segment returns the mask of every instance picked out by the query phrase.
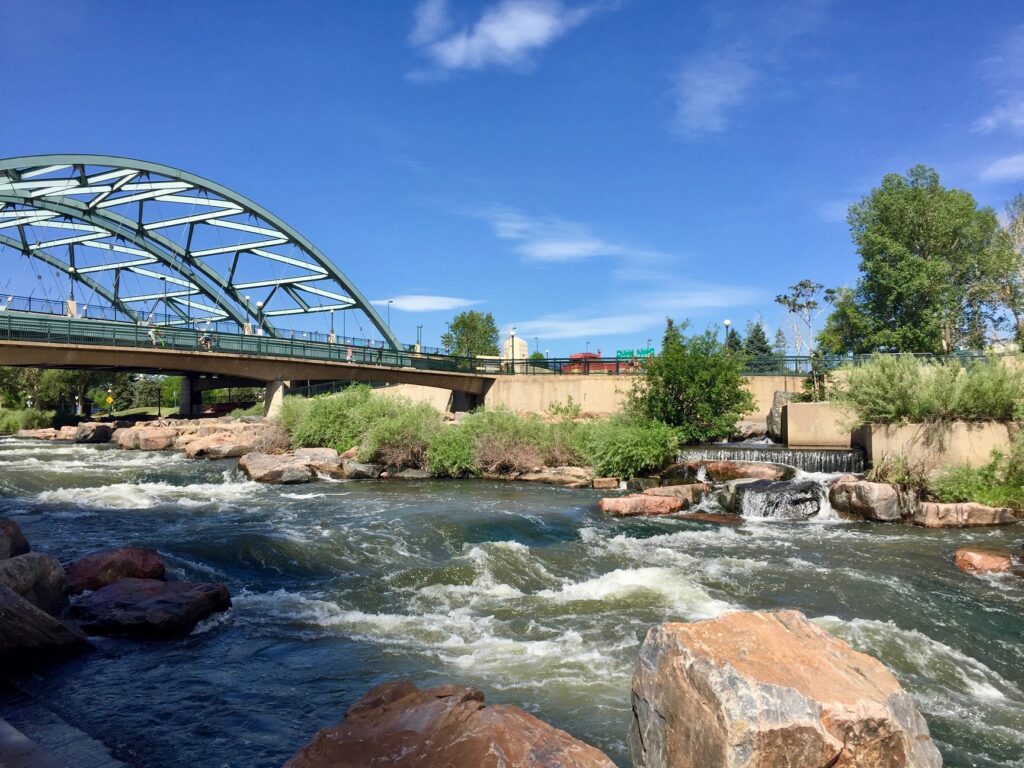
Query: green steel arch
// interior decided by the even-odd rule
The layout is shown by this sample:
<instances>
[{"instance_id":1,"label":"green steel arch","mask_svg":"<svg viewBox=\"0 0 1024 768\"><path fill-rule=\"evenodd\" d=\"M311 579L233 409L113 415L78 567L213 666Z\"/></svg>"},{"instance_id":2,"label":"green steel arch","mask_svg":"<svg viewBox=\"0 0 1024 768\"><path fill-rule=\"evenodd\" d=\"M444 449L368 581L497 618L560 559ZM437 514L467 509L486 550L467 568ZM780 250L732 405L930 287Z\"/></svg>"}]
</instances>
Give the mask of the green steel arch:
<instances>
[{"instance_id":1,"label":"green steel arch","mask_svg":"<svg viewBox=\"0 0 1024 768\"><path fill-rule=\"evenodd\" d=\"M9 248L63 273L75 283L82 284L134 322L153 318L162 307L164 322L181 323L204 319L231 321L243 327L258 327L275 336L274 318L318 312L360 311L393 349L399 345L391 330L350 279L304 236L258 204L220 184L173 167L145 161L102 155L42 155L0 159L0 252ZM125 282L145 285L132 294ZM223 242L237 235L237 242Z\"/></svg>"}]
</instances>

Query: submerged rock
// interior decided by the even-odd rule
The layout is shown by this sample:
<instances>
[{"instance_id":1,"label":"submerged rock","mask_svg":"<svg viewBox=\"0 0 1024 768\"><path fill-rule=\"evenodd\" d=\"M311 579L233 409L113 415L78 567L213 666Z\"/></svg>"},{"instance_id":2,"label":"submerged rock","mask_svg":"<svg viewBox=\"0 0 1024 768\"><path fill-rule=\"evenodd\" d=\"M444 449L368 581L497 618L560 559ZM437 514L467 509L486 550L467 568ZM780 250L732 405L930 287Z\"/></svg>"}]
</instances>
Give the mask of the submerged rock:
<instances>
[{"instance_id":1,"label":"submerged rock","mask_svg":"<svg viewBox=\"0 0 1024 768\"><path fill-rule=\"evenodd\" d=\"M738 515L728 514L704 513L680 513L674 517L680 520L687 521L704 522L718 525L739 526L743 524L744 519Z\"/></svg>"},{"instance_id":2,"label":"submerged rock","mask_svg":"<svg viewBox=\"0 0 1024 768\"><path fill-rule=\"evenodd\" d=\"M672 464L661 473L662 478L675 478L700 479L702 475L707 479L719 482L746 478L779 481L792 478L796 472L792 467L768 462L694 459Z\"/></svg>"},{"instance_id":3,"label":"submerged rock","mask_svg":"<svg viewBox=\"0 0 1024 768\"><path fill-rule=\"evenodd\" d=\"M954 555L954 562L960 570L969 573L999 573L1010 572L1013 567L1011 551L1005 547L968 546L957 549Z\"/></svg>"},{"instance_id":4,"label":"submerged rock","mask_svg":"<svg viewBox=\"0 0 1024 768\"><path fill-rule=\"evenodd\" d=\"M851 649L847 644L818 628L797 611L737 612L707 622L661 624L649 630L637 660L632 685L633 719L628 738L634 768L798 768L939 768L943 762L929 735L928 726L890 671L878 660Z\"/></svg>"},{"instance_id":5,"label":"submerged rock","mask_svg":"<svg viewBox=\"0 0 1024 768\"><path fill-rule=\"evenodd\" d=\"M124 547L99 552L80 558L65 567L69 590L73 594L79 594L85 590L95 591L124 578L132 578L162 580L165 578L165 565L156 550L136 547Z\"/></svg>"},{"instance_id":6,"label":"submerged rock","mask_svg":"<svg viewBox=\"0 0 1024 768\"><path fill-rule=\"evenodd\" d=\"M52 660L83 651L90 647L89 642L81 632L55 618L29 602L6 586L0 585L0 675L14 670L14 664Z\"/></svg>"},{"instance_id":7,"label":"submerged rock","mask_svg":"<svg viewBox=\"0 0 1024 768\"><path fill-rule=\"evenodd\" d=\"M18 556L30 552L30 545L16 522L8 518L0 519L0 560Z\"/></svg>"},{"instance_id":8,"label":"submerged rock","mask_svg":"<svg viewBox=\"0 0 1024 768\"><path fill-rule=\"evenodd\" d=\"M296 484L309 482L315 479L315 473L309 462L294 455L273 455L254 452L243 455L239 460L238 467L246 476L257 482L277 484Z\"/></svg>"},{"instance_id":9,"label":"submerged rock","mask_svg":"<svg viewBox=\"0 0 1024 768\"><path fill-rule=\"evenodd\" d=\"M409 681L388 682L370 690L345 715L337 725L323 729L285 764L285 768L366 768L371 765L393 768L562 768L614 768L612 761L600 751L545 723L516 707L508 705L486 705L481 691L466 686L448 685L422 690Z\"/></svg>"},{"instance_id":10,"label":"submerged rock","mask_svg":"<svg viewBox=\"0 0 1024 768\"><path fill-rule=\"evenodd\" d=\"M64 570L56 559L42 553L30 552L0 561L0 584L9 588L18 595L47 613L58 614L67 604L67 584Z\"/></svg>"},{"instance_id":11,"label":"submerged rock","mask_svg":"<svg viewBox=\"0 0 1024 768\"><path fill-rule=\"evenodd\" d=\"M180 637L188 634L198 622L217 612L225 611L232 606L226 585L218 583L168 582L147 579L124 578L83 597L70 608L69 617L79 622L82 628L89 634L131 636L162 639Z\"/></svg>"},{"instance_id":12,"label":"submerged rock","mask_svg":"<svg viewBox=\"0 0 1024 768\"><path fill-rule=\"evenodd\" d=\"M819 512L824 501L824 488L812 481L777 481L758 480L736 485L730 510L746 517L784 519L804 519L815 515Z\"/></svg>"},{"instance_id":13,"label":"submerged rock","mask_svg":"<svg viewBox=\"0 0 1024 768\"><path fill-rule=\"evenodd\" d=\"M1017 522L1017 516L1010 508L994 508L976 502L956 503L922 502L914 513L913 523L927 528L968 527L1011 524Z\"/></svg>"},{"instance_id":14,"label":"submerged rock","mask_svg":"<svg viewBox=\"0 0 1024 768\"><path fill-rule=\"evenodd\" d=\"M644 494L633 494L626 496L601 498L597 504L601 511L611 515L623 517L640 516L660 516L678 512L684 508L684 500L676 497L658 496L652 496Z\"/></svg>"},{"instance_id":15,"label":"submerged rock","mask_svg":"<svg viewBox=\"0 0 1024 768\"><path fill-rule=\"evenodd\" d=\"M896 486L886 483L870 482L852 477L843 477L833 484L829 492L830 503L837 513L846 516L881 522L898 522L913 515L916 499Z\"/></svg>"}]
</instances>

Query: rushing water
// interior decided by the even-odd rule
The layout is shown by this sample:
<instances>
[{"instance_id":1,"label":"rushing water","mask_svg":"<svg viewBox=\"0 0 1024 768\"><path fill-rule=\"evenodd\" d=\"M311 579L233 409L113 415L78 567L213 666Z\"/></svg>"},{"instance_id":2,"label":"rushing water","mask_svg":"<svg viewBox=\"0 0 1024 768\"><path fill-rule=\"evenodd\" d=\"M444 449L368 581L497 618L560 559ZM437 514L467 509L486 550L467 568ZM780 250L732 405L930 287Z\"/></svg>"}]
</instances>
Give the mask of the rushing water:
<instances>
[{"instance_id":1,"label":"rushing water","mask_svg":"<svg viewBox=\"0 0 1024 768\"><path fill-rule=\"evenodd\" d=\"M865 455L861 449L811 448L791 448L777 443L752 441L737 443L720 443L683 448L678 454L677 461L703 460L768 462L786 464L807 472L820 473L860 473L865 471Z\"/></svg>"},{"instance_id":2,"label":"rushing water","mask_svg":"<svg viewBox=\"0 0 1024 768\"><path fill-rule=\"evenodd\" d=\"M656 621L705 619L736 609L799 608L836 634L891 666L924 713L948 766L1024 766L1024 582L1013 576L978 578L960 574L951 563L952 550L965 543L1021 543L1022 528L935 532L917 528L833 522L750 521L738 529L667 519L607 519L596 512L597 492L486 482L327 482L295 487L264 486L242 480L231 461L187 462L179 454L123 452L107 448L0 440L0 515L14 515L34 546L66 560L113 545L153 546L162 553L174 578L226 581L234 596L234 610L205 623L184 640L164 642L99 640L97 652L20 679L20 684L70 721L139 766L276 766L373 685L405 676L427 685L453 680L481 687L491 702L513 702L604 750L625 767L630 681L635 654L647 628Z\"/></svg>"}]
</instances>

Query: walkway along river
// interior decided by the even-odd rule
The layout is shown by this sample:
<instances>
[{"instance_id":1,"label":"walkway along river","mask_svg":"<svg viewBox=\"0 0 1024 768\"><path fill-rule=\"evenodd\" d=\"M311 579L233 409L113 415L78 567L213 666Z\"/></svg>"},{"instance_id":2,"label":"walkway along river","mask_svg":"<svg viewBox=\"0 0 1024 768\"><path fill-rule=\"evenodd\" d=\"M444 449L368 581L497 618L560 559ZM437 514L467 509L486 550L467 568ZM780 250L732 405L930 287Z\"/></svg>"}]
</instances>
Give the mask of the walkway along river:
<instances>
[{"instance_id":1,"label":"walkway along river","mask_svg":"<svg viewBox=\"0 0 1024 768\"><path fill-rule=\"evenodd\" d=\"M608 519L595 510L599 492L484 481L326 482L293 488L248 483L235 471L235 461L189 462L177 453L127 452L111 448L2 439L0 443L0 516L13 516L35 548L66 560L107 547L131 544L158 548L175 578L226 581L234 597L234 609L203 624L184 640L147 643L97 638L98 652L20 678L20 686L135 765L150 767L278 766L320 728L333 723L368 687L405 676L425 685L454 681L481 687L490 702L513 702L605 751L625 767L630 676L645 629L657 621L702 619L734 609L799 608L836 634L888 664L916 700L949 767L1024 766L1024 586L1017 576L973 577L958 572L950 560L954 548L969 543L1020 544L1022 527L932 531L914 527L825 522L748 521L738 529L667 519Z\"/></svg>"}]
</instances>

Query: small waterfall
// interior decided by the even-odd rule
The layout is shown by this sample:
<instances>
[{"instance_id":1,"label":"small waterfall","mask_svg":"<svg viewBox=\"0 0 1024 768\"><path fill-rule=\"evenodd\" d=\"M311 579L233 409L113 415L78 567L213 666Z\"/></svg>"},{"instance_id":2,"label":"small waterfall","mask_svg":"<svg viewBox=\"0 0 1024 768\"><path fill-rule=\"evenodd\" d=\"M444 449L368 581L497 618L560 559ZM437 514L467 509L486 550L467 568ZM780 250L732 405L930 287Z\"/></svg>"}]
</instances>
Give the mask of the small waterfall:
<instances>
[{"instance_id":1,"label":"small waterfall","mask_svg":"<svg viewBox=\"0 0 1024 768\"><path fill-rule=\"evenodd\" d=\"M864 454L860 449L792 449L778 444L724 443L711 445L695 446L681 449L677 457L677 462L708 460L721 461L743 461L766 462L789 465L806 472L821 473L861 473L865 471L866 465Z\"/></svg>"},{"instance_id":2,"label":"small waterfall","mask_svg":"<svg viewBox=\"0 0 1024 768\"><path fill-rule=\"evenodd\" d=\"M818 515L823 510L829 511L827 494L823 485L817 482L806 480L802 481L757 481L743 486L739 489L740 515L750 518L787 519L807 519Z\"/></svg>"}]
</instances>

